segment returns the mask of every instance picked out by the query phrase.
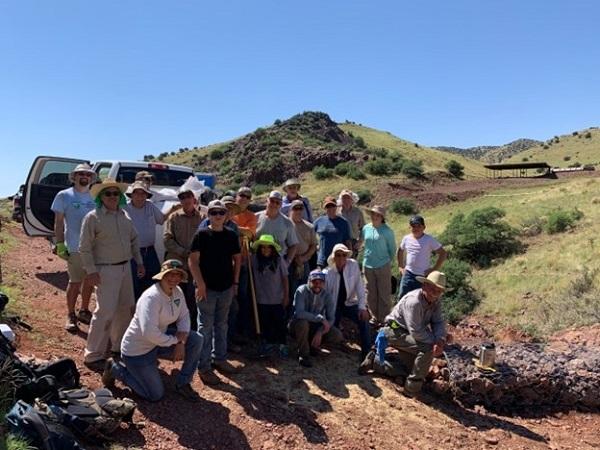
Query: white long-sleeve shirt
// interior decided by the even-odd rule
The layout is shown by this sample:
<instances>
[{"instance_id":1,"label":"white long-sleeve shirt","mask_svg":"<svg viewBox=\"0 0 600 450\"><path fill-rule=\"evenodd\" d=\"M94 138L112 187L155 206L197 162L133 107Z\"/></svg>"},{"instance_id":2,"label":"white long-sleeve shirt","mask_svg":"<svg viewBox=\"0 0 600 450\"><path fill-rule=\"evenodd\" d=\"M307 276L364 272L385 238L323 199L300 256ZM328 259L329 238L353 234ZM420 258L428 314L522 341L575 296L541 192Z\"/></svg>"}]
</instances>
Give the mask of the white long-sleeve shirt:
<instances>
[{"instance_id":1,"label":"white long-sleeve shirt","mask_svg":"<svg viewBox=\"0 0 600 450\"><path fill-rule=\"evenodd\" d=\"M126 356L141 356L151 351L157 346L168 347L177 343L177 338L172 335L166 334L167 326L176 321L177 331L189 332L191 327L189 313L183 292L179 286L175 288L171 296L167 295L160 287L158 281L143 293L137 303L135 313L123 337L121 344L121 353Z\"/></svg>"},{"instance_id":2,"label":"white long-sleeve shirt","mask_svg":"<svg viewBox=\"0 0 600 450\"><path fill-rule=\"evenodd\" d=\"M360 310L366 310L366 293L360 269L358 264L354 259L348 258L343 269L343 273L347 296L345 303L346 306L353 306L357 304ZM335 266L330 266L323 271L326 273L326 290L331 296L337 308L337 303L340 281L340 274Z\"/></svg>"}]
</instances>

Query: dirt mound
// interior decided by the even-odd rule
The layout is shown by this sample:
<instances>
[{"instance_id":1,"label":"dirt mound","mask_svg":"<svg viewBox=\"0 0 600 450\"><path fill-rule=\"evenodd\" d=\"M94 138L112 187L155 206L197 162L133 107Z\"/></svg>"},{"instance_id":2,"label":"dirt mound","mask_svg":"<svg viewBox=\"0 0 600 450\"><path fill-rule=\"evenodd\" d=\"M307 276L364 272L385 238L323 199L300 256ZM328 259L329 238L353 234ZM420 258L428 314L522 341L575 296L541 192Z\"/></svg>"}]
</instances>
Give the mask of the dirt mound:
<instances>
[{"instance_id":1,"label":"dirt mound","mask_svg":"<svg viewBox=\"0 0 600 450\"><path fill-rule=\"evenodd\" d=\"M595 325L573 329L568 329L557 333L549 339L549 344L551 348L558 349L563 349L572 345L588 346L600 349L600 324L593 324Z\"/></svg>"}]
</instances>

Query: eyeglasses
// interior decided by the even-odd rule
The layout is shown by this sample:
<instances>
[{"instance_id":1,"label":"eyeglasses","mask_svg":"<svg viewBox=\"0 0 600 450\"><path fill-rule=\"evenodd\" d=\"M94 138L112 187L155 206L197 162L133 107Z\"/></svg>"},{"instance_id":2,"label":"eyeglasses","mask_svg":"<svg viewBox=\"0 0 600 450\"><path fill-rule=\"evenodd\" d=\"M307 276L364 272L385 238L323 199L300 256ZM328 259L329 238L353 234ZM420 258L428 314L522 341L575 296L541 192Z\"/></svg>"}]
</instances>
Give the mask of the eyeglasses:
<instances>
[{"instance_id":1,"label":"eyeglasses","mask_svg":"<svg viewBox=\"0 0 600 450\"><path fill-rule=\"evenodd\" d=\"M335 252L334 257L342 257L344 258L348 256L346 253L336 253Z\"/></svg>"},{"instance_id":2,"label":"eyeglasses","mask_svg":"<svg viewBox=\"0 0 600 450\"><path fill-rule=\"evenodd\" d=\"M104 191L102 195L104 197L119 197L121 194L121 192L119 191Z\"/></svg>"},{"instance_id":3,"label":"eyeglasses","mask_svg":"<svg viewBox=\"0 0 600 450\"><path fill-rule=\"evenodd\" d=\"M91 177L91 173L87 172L75 172L74 176L87 177Z\"/></svg>"},{"instance_id":4,"label":"eyeglasses","mask_svg":"<svg viewBox=\"0 0 600 450\"><path fill-rule=\"evenodd\" d=\"M338 206L334 204L327 204L326 206L325 204L325 209L335 208Z\"/></svg>"},{"instance_id":5,"label":"eyeglasses","mask_svg":"<svg viewBox=\"0 0 600 450\"><path fill-rule=\"evenodd\" d=\"M237 193L238 197L249 199L253 198L250 196L252 195L244 194L238 194Z\"/></svg>"},{"instance_id":6,"label":"eyeglasses","mask_svg":"<svg viewBox=\"0 0 600 450\"><path fill-rule=\"evenodd\" d=\"M213 210L208 212L209 215L214 216L218 215L219 216L225 216L227 212L222 210Z\"/></svg>"},{"instance_id":7,"label":"eyeglasses","mask_svg":"<svg viewBox=\"0 0 600 450\"><path fill-rule=\"evenodd\" d=\"M304 207L302 206L297 206L291 209L294 210L300 211L304 210Z\"/></svg>"},{"instance_id":8,"label":"eyeglasses","mask_svg":"<svg viewBox=\"0 0 600 450\"><path fill-rule=\"evenodd\" d=\"M191 193L184 193L179 195L178 194L178 199L183 200L187 198L190 198L195 196Z\"/></svg>"}]
</instances>

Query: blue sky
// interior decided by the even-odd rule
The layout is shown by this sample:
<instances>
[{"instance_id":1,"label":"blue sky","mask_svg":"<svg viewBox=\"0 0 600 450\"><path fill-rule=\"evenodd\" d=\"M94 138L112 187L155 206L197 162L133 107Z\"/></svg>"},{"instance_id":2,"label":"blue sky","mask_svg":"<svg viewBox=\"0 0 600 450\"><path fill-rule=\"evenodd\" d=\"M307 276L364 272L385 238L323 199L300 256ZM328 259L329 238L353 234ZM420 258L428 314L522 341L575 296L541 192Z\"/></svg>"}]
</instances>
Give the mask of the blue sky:
<instances>
[{"instance_id":1,"label":"blue sky","mask_svg":"<svg viewBox=\"0 0 600 450\"><path fill-rule=\"evenodd\" d=\"M347 119L387 131L420 144L464 146L502 144L520 137L545 138L599 124L600 85L600 2L589 0L466 0L417 2L398 1L306 0L301 2L246 0L211 2L173 1L0 1L0 147L3 169L0 196L10 195L23 182L33 157L43 154L99 159L139 159L144 155L227 140L305 110L323 110L340 122Z\"/></svg>"}]
</instances>

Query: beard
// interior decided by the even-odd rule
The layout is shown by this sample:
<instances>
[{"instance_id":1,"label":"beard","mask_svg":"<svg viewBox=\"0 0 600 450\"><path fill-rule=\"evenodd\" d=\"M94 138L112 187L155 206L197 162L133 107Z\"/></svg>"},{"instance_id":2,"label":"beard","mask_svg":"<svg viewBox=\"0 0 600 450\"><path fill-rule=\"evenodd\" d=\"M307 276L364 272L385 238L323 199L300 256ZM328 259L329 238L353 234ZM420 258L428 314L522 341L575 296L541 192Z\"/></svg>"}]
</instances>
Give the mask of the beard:
<instances>
[{"instance_id":1,"label":"beard","mask_svg":"<svg viewBox=\"0 0 600 450\"><path fill-rule=\"evenodd\" d=\"M77 183L79 186L83 186L84 187L89 185L90 183L89 179L85 178L80 178Z\"/></svg>"}]
</instances>

